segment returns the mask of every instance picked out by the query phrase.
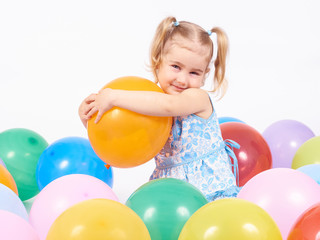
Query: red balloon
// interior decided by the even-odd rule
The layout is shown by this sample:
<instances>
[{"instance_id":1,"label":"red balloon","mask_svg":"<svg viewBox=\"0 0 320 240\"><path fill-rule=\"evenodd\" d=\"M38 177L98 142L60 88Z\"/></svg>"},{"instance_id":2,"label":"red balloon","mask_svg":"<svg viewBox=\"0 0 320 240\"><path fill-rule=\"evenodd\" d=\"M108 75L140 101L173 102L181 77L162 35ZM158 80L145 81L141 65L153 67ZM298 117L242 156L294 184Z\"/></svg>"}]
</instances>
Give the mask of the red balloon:
<instances>
[{"instance_id":1,"label":"red balloon","mask_svg":"<svg viewBox=\"0 0 320 240\"><path fill-rule=\"evenodd\" d=\"M267 143L261 134L256 130L248 125L244 123L236 122L225 122L220 125L222 136L224 140L230 139L236 142L240 145L240 149L233 149L238 161L239 173L239 186L243 186L247 181L257 174L272 167L272 158L270 149Z\"/></svg>"},{"instance_id":2,"label":"red balloon","mask_svg":"<svg viewBox=\"0 0 320 240\"><path fill-rule=\"evenodd\" d=\"M298 218L293 226L290 231L289 235L288 240L302 239L307 240L313 240L320 239L320 203L318 203L307 210Z\"/></svg>"}]
</instances>

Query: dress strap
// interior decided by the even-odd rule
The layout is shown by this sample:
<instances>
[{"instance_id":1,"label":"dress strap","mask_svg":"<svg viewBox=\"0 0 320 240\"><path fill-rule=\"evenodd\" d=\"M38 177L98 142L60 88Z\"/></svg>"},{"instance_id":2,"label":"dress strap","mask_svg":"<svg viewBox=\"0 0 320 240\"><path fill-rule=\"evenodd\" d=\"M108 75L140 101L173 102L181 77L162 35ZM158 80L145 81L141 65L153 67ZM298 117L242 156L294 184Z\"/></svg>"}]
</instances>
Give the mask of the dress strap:
<instances>
[{"instance_id":1,"label":"dress strap","mask_svg":"<svg viewBox=\"0 0 320 240\"><path fill-rule=\"evenodd\" d=\"M240 145L236 142L232 140L228 139L227 138L224 142L225 144L225 149L229 157L230 163L233 168L235 177L236 179L237 184L239 187L239 172L238 161L235 154L234 155L233 148L239 149L240 147ZM233 163L232 165L231 158L233 159Z\"/></svg>"}]
</instances>

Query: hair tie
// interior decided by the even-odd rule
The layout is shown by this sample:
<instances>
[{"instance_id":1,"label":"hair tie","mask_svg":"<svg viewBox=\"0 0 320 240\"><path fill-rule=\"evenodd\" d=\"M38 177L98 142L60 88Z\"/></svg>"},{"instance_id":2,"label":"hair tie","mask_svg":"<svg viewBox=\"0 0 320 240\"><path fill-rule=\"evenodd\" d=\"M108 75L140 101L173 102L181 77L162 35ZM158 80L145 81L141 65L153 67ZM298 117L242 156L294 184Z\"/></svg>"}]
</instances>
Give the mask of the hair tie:
<instances>
[{"instance_id":1,"label":"hair tie","mask_svg":"<svg viewBox=\"0 0 320 240\"><path fill-rule=\"evenodd\" d=\"M175 27L179 26L179 22L177 21L176 21L172 23Z\"/></svg>"},{"instance_id":2,"label":"hair tie","mask_svg":"<svg viewBox=\"0 0 320 240\"><path fill-rule=\"evenodd\" d=\"M210 30L207 31L207 32L210 37L212 35L212 31Z\"/></svg>"}]
</instances>

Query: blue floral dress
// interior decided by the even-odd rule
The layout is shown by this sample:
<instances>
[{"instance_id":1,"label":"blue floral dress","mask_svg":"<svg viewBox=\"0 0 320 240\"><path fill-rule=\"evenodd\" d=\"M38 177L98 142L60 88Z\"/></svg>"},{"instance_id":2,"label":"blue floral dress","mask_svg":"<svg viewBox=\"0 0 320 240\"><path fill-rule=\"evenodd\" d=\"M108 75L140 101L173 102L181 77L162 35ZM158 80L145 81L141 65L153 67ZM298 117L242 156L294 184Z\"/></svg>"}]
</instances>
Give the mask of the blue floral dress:
<instances>
[{"instance_id":1,"label":"blue floral dress","mask_svg":"<svg viewBox=\"0 0 320 240\"><path fill-rule=\"evenodd\" d=\"M212 201L217 199L229 197L236 197L240 189L237 185L238 166L236 157L232 151L233 147L239 148L238 144L230 140L223 141L216 113L213 108L213 113L207 120L193 114L186 116L174 118L171 133L167 142L159 154L155 156L156 167L149 180L161 178L174 178L183 180L194 185L204 194L208 201ZM231 171L233 166L235 174ZM232 157L234 164L230 161Z\"/></svg>"}]
</instances>

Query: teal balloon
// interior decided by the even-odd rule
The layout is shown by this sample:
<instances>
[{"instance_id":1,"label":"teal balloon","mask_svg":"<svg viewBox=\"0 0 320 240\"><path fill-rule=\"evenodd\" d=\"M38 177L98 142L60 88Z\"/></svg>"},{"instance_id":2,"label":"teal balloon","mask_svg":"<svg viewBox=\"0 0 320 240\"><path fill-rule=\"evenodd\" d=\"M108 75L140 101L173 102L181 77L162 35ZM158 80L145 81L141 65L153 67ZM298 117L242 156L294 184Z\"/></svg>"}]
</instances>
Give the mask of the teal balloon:
<instances>
[{"instance_id":1,"label":"teal balloon","mask_svg":"<svg viewBox=\"0 0 320 240\"><path fill-rule=\"evenodd\" d=\"M196 211L201 207L208 203L208 202L202 193L195 187L189 183L181 180L170 178L159 179L153 180L143 185L134 192L127 200L126 205L138 214L148 228L152 240L174 240L178 239L180 232L187 221L193 214Z\"/></svg>"},{"instance_id":2,"label":"teal balloon","mask_svg":"<svg viewBox=\"0 0 320 240\"><path fill-rule=\"evenodd\" d=\"M16 128L10 129L0 133L0 157L4 162L8 170L13 177L16 183L18 190L20 199L23 201L31 198L38 194L39 190L36 179L36 169L39 158L42 153L48 145L47 141L41 136L34 131L22 128Z\"/></svg>"}]
</instances>

